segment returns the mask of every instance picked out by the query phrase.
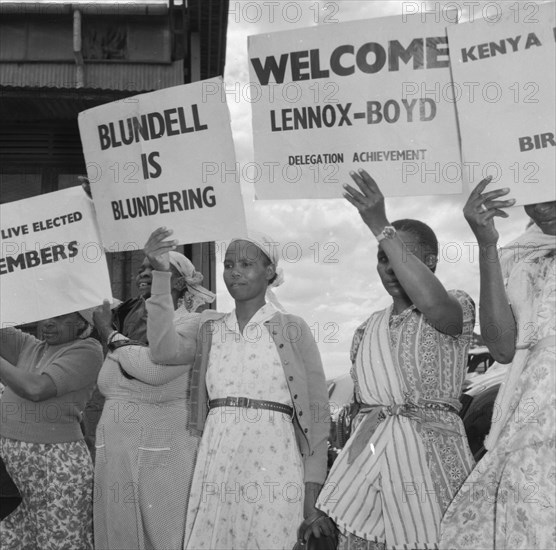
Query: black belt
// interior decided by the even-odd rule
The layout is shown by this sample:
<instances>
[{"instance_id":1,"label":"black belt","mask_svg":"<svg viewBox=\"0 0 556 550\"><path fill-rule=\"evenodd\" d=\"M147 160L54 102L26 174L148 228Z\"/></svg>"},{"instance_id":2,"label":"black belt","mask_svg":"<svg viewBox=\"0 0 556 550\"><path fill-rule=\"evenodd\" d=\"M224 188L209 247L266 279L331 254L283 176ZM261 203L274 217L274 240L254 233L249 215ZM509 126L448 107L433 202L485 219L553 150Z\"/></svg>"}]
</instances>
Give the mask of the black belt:
<instances>
[{"instance_id":1,"label":"black belt","mask_svg":"<svg viewBox=\"0 0 556 550\"><path fill-rule=\"evenodd\" d=\"M292 407L281 403L271 401L252 399L244 397L228 397L224 398L220 398L208 401L209 410L216 407L223 407L227 406L232 407L239 407L259 409L265 409L280 412L292 417L294 411Z\"/></svg>"}]
</instances>

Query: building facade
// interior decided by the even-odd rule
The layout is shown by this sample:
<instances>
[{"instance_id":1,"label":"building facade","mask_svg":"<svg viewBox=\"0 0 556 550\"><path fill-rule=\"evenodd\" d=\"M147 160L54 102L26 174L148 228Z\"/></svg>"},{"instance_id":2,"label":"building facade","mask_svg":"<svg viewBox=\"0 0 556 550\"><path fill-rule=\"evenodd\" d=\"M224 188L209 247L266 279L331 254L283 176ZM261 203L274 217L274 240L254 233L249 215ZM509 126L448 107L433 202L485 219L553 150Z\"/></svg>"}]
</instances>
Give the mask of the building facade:
<instances>
[{"instance_id":1,"label":"building facade","mask_svg":"<svg viewBox=\"0 0 556 550\"><path fill-rule=\"evenodd\" d=\"M78 185L78 176L87 174L76 118L80 111L108 102L128 100L133 95L222 75L224 70L228 1L210 0L169 0L169 2L86 2L62 3L40 2L1 2L0 11L0 202L5 203ZM107 253L114 296L124 300L135 294L134 276L143 256L141 251ZM201 243L184 247L184 252L204 274L206 286L215 290L214 243Z\"/></svg>"}]
</instances>

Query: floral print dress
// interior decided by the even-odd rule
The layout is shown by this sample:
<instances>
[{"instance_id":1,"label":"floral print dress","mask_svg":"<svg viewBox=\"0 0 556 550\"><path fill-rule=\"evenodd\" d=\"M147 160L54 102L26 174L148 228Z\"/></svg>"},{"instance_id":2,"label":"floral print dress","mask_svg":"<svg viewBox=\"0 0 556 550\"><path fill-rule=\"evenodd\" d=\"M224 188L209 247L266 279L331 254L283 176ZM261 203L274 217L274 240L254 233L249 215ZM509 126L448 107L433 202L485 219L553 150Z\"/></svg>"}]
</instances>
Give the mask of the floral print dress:
<instances>
[{"instance_id":1,"label":"floral print dress","mask_svg":"<svg viewBox=\"0 0 556 550\"><path fill-rule=\"evenodd\" d=\"M262 409L234 407L218 407L210 410L205 425L194 475L186 524L186 549L245 549L258 548L291 550L296 541L296 531L303 519L304 484L302 460L296 441L291 417L283 413ZM263 323L277 313L273 305L267 303L253 317L242 333L239 330L235 310L215 324L206 381L209 398L242 397L292 404L282 365L273 340Z\"/></svg>"},{"instance_id":2,"label":"floral print dress","mask_svg":"<svg viewBox=\"0 0 556 550\"><path fill-rule=\"evenodd\" d=\"M530 343L528 358L513 395L511 416L502 430L495 447L482 458L454 499L444 517L442 525L442 549L556 549L556 445L555 441L556 403L556 257L553 255L523 263L529 288L521 297L525 302L536 306L536 322L525 323L520 340ZM501 412L495 404L492 422L500 421Z\"/></svg>"}]
</instances>

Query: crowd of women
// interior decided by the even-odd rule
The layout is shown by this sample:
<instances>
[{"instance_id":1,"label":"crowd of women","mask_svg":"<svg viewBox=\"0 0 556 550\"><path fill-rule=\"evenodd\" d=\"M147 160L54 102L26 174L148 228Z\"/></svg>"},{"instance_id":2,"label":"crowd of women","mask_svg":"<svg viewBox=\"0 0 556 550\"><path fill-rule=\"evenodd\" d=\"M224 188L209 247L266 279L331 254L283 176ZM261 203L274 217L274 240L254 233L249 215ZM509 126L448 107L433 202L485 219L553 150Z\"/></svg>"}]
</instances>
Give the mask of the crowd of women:
<instances>
[{"instance_id":1,"label":"crowd of women","mask_svg":"<svg viewBox=\"0 0 556 550\"><path fill-rule=\"evenodd\" d=\"M484 457L475 465L458 412L475 317L475 302L462 290L447 290L435 275L439 243L428 224L410 219L389 222L379 185L361 169L344 192L378 242L377 271L392 304L374 313L354 332L351 353L356 408L351 437L328 473L327 442L330 424L327 387L318 350L306 321L285 311L271 290L284 281L274 240L258 232L230 240L224 259L224 282L236 305L226 314L196 308L215 299L201 284L202 277L176 247L168 228L154 230L144 248L146 258L137 280L142 298L113 313L108 303L94 310L67 314L40 323L41 340L14 328L1 329L0 381L6 386L1 401L0 453L23 498L19 507L0 523L2 549L245 549L338 548L343 550L412 548L473 549L556 548L555 374L556 310L556 201L525 206L533 223L520 239L499 251L495 217L508 217L508 189L488 190L489 178L479 182L466 203L463 214L477 238L480 252L480 323L486 346L497 361L511 364L499 394ZM106 400L97 429L94 467L80 428L81 413L96 383ZM107 351L90 335L93 323Z\"/></svg>"}]
</instances>

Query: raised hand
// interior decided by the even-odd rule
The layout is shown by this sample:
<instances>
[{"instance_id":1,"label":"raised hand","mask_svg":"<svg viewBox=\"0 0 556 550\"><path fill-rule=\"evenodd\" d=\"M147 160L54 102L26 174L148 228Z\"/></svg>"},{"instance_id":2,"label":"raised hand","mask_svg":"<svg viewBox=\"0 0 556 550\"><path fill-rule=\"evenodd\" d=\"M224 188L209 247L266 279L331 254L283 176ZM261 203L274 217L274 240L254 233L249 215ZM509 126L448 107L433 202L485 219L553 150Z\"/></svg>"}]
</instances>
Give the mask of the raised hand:
<instances>
[{"instance_id":1,"label":"raised hand","mask_svg":"<svg viewBox=\"0 0 556 550\"><path fill-rule=\"evenodd\" d=\"M108 300L104 300L102 305L94 309L93 314L93 322L102 339L106 342L108 335L112 332L113 328L112 323L112 313L110 303Z\"/></svg>"},{"instance_id":2,"label":"raised hand","mask_svg":"<svg viewBox=\"0 0 556 550\"><path fill-rule=\"evenodd\" d=\"M510 190L506 188L499 189L484 193L483 192L492 179L491 175L480 182L472 191L463 209L464 216L476 237L479 244L487 245L498 243L499 236L493 220L496 216L505 218L509 215L502 209L510 207L515 204L515 199L501 200L495 200L508 194Z\"/></svg>"},{"instance_id":3,"label":"raised hand","mask_svg":"<svg viewBox=\"0 0 556 550\"><path fill-rule=\"evenodd\" d=\"M363 220L376 236L389 224L385 211L385 201L383 195L374 179L364 170L361 169L357 173L351 170L350 175L360 190L358 190L348 184L344 184L344 197L353 205L357 208Z\"/></svg>"},{"instance_id":4,"label":"raised hand","mask_svg":"<svg viewBox=\"0 0 556 550\"><path fill-rule=\"evenodd\" d=\"M160 227L151 234L144 247L144 252L154 270L161 271L170 271L169 251L174 250L179 242L175 240L164 240L172 235L173 231L164 227Z\"/></svg>"}]
</instances>

